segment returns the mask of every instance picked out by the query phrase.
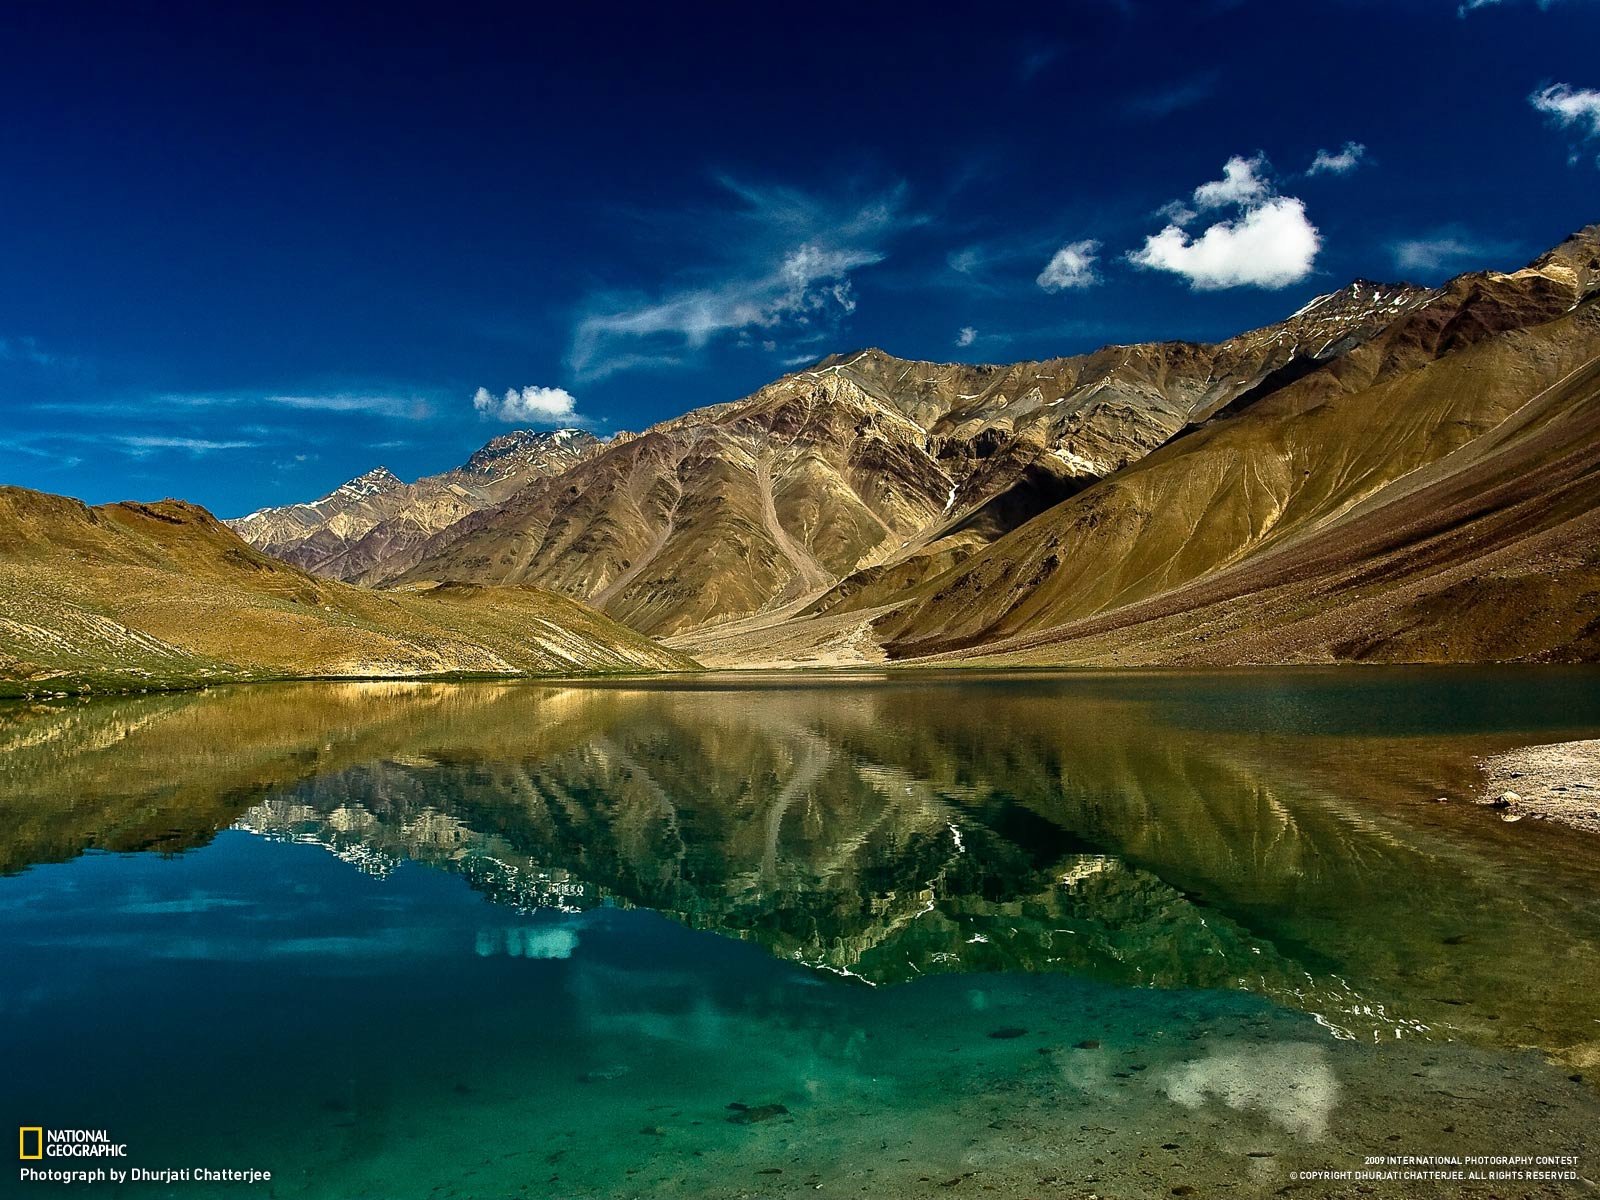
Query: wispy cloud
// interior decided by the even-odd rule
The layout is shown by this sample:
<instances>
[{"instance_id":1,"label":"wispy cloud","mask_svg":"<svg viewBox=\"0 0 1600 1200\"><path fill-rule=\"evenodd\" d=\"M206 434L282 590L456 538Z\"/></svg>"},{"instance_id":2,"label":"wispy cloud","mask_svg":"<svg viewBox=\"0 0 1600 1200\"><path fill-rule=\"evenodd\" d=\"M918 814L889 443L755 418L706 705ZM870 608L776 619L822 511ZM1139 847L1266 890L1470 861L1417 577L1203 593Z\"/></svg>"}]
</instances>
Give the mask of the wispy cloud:
<instances>
[{"instance_id":1,"label":"wispy cloud","mask_svg":"<svg viewBox=\"0 0 1600 1200\"><path fill-rule=\"evenodd\" d=\"M29 438L0 438L0 450L48 461L62 468L76 467L83 460L79 456L64 454L58 450L42 448Z\"/></svg>"},{"instance_id":2,"label":"wispy cloud","mask_svg":"<svg viewBox=\"0 0 1600 1200\"><path fill-rule=\"evenodd\" d=\"M1473 12L1488 8L1500 6L1508 0L1464 0L1457 6L1457 17L1464 19ZM1536 6L1540 11L1548 11L1559 0L1535 0ZM1508 6L1516 6L1517 0L1509 0Z\"/></svg>"},{"instance_id":3,"label":"wispy cloud","mask_svg":"<svg viewBox=\"0 0 1600 1200\"><path fill-rule=\"evenodd\" d=\"M1313 161L1307 171L1307 175L1329 174L1342 175L1351 172L1359 165L1366 155L1366 148L1363 144L1348 140L1340 151L1318 150Z\"/></svg>"},{"instance_id":4,"label":"wispy cloud","mask_svg":"<svg viewBox=\"0 0 1600 1200\"><path fill-rule=\"evenodd\" d=\"M1574 130L1581 140L1590 141L1600 137L1600 90L1575 88L1564 83L1547 86L1531 94L1528 101L1538 111L1547 115L1561 128ZM1568 164L1576 164L1582 156L1574 147L1569 153Z\"/></svg>"},{"instance_id":5,"label":"wispy cloud","mask_svg":"<svg viewBox=\"0 0 1600 1200\"><path fill-rule=\"evenodd\" d=\"M136 435L117 435L110 440L126 448L133 454L142 455L162 450L176 450L201 455L219 451L257 447L260 443L243 440L215 440L187 437Z\"/></svg>"},{"instance_id":6,"label":"wispy cloud","mask_svg":"<svg viewBox=\"0 0 1600 1200\"><path fill-rule=\"evenodd\" d=\"M907 213L903 186L856 202L828 200L791 188L757 188L727 179L720 181L735 200L734 210L708 218L701 261L686 272L682 283L652 295L593 297L574 333L568 361L580 379L592 379L641 366L674 365L694 356L723 334L760 331L776 346L783 335L841 323L857 305L852 275L885 259L889 241L919 219Z\"/></svg>"},{"instance_id":7,"label":"wispy cloud","mask_svg":"<svg viewBox=\"0 0 1600 1200\"><path fill-rule=\"evenodd\" d=\"M961 248L949 253L946 261L950 269L960 274L970 276L976 274L989 259L982 247L974 245Z\"/></svg>"},{"instance_id":8,"label":"wispy cloud","mask_svg":"<svg viewBox=\"0 0 1600 1200\"><path fill-rule=\"evenodd\" d=\"M547 425L582 422L576 411L576 399L571 393L560 387L528 386L510 389L497 396L481 385L473 396L473 407L481 416L510 423L534 425Z\"/></svg>"},{"instance_id":9,"label":"wispy cloud","mask_svg":"<svg viewBox=\"0 0 1600 1200\"><path fill-rule=\"evenodd\" d=\"M36 366L50 366L56 364L58 360L57 356L44 350L32 336L9 336L0 338L0 361L21 363Z\"/></svg>"},{"instance_id":10,"label":"wispy cloud","mask_svg":"<svg viewBox=\"0 0 1600 1200\"><path fill-rule=\"evenodd\" d=\"M1272 289L1288 286L1309 275L1322 242L1318 230L1309 220L1302 200L1278 194L1264 155L1233 157L1225 165L1222 179L1197 186L1188 204L1176 203L1167 207L1168 225L1127 256L1134 265L1184 276L1194 290L1217 290L1247 285ZM1235 208L1234 218L1215 222L1196 235L1184 228L1202 212Z\"/></svg>"},{"instance_id":11,"label":"wispy cloud","mask_svg":"<svg viewBox=\"0 0 1600 1200\"><path fill-rule=\"evenodd\" d=\"M1029 83L1048 69L1061 56L1061 47L1054 45L1045 45L1029 48L1022 56L1018 69L1020 78L1023 83Z\"/></svg>"},{"instance_id":12,"label":"wispy cloud","mask_svg":"<svg viewBox=\"0 0 1600 1200\"><path fill-rule=\"evenodd\" d=\"M301 410L353 413L364 413L410 420L423 420L433 416L434 410L432 402L425 397L384 394L335 393L329 394L267 395L260 398L266 404Z\"/></svg>"},{"instance_id":13,"label":"wispy cloud","mask_svg":"<svg viewBox=\"0 0 1600 1200\"><path fill-rule=\"evenodd\" d=\"M1046 291L1055 292L1089 288L1101 281L1096 266L1100 245L1098 241L1086 239L1064 245L1057 250L1036 278L1036 283Z\"/></svg>"},{"instance_id":14,"label":"wispy cloud","mask_svg":"<svg viewBox=\"0 0 1600 1200\"><path fill-rule=\"evenodd\" d=\"M155 398L156 402L186 408L238 408L275 407L297 410L371 415L410 420L424 420L434 415L434 402L426 396L375 391L369 392L293 393L228 392L166 393Z\"/></svg>"},{"instance_id":15,"label":"wispy cloud","mask_svg":"<svg viewBox=\"0 0 1600 1200\"><path fill-rule=\"evenodd\" d=\"M970 347L977 340L978 334L976 328L972 326L965 326L960 329L955 340L955 346L963 348Z\"/></svg>"},{"instance_id":16,"label":"wispy cloud","mask_svg":"<svg viewBox=\"0 0 1600 1200\"><path fill-rule=\"evenodd\" d=\"M1207 72L1159 89L1140 94L1127 102L1126 111L1137 118L1160 119L1199 104L1210 98L1217 89L1218 77L1214 72Z\"/></svg>"},{"instance_id":17,"label":"wispy cloud","mask_svg":"<svg viewBox=\"0 0 1600 1200\"><path fill-rule=\"evenodd\" d=\"M1501 259L1517 252L1517 246L1507 242L1481 238L1457 227L1450 227L1419 236L1395 241L1389 247L1391 257L1400 271L1434 274L1486 267L1491 259Z\"/></svg>"},{"instance_id":18,"label":"wispy cloud","mask_svg":"<svg viewBox=\"0 0 1600 1200\"><path fill-rule=\"evenodd\" d=\"M1055 235L1008 237L959 247L946 255L947 274L937 274L932 282L969 292L1004 293L1026 283L1035 273L1033 265L1042 257L1050 255L1058 244Z\"/></svg>"}]
</instances>

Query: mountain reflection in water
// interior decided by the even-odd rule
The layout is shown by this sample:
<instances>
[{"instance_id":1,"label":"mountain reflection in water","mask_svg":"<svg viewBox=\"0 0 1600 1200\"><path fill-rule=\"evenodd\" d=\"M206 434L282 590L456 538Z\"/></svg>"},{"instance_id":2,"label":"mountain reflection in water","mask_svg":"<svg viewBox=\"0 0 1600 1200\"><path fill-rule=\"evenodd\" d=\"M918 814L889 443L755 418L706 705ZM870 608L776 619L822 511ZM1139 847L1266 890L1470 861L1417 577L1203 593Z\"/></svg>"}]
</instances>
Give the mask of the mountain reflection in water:
<instances>
[{"instance_id":1,"label":"mountain reflection in water","mask_svg":"<svg viewBox=\"0 0 1600 1200\"><path fill-rule=\"evenodd\" d=\"M648 907L688 925L757 943L775 956L877 985L950 972L1057 972L1131 986L1248 990L1314 1014L1339 1038L1458 1037L1571 1052L1595 1040L1589 997L1600 976L1600 857L1582 840L1526 822L1513 830L1463 802L1477 787L1472 757L1523 742L1592 735L1600 726L1600 686L1591 672L1536 677L1515 671L740 680L562 686L481 684L300 684L6 711L0 718L2 865L12 871L89 849L177 851L206 842L224 827L327 847L358 870L381 875L408 859L451 871L509 910L580 913L598 906ZM508 925L479 936L481 954L560 955L561 928Z\"/></svg>"}]
</instances>

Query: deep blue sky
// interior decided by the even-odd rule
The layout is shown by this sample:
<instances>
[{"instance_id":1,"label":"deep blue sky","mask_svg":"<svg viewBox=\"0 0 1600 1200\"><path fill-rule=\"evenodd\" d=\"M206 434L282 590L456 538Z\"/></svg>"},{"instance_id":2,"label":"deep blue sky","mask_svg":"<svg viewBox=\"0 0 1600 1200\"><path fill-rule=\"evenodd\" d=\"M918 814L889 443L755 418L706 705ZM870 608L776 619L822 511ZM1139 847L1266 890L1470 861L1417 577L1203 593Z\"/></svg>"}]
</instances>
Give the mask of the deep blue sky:
<instances>
[{"instance_id":1,"label":"deep blue sky","mask_svg":"<svg viewBox=\"0 0 1600 1200\"><path fill-rule=\"evenodd\" d=\"M1357 276L1435 282L1467 268L1516 266L1600 214L1600 4L1582 0L1320 2L1096 2L987 6L938 16L933 6L681 5L354 6L4 5L0 30L0 480L100 500L183 495L226 515L320 494L380 461L407 478L449 467L527 413L555 423L564 404L600 433L744 395L800 359L865 345L936 360L1005 361L1162 337L1216 338L1273 320ZM1177 213L1178 227L1134 262Z\"/></svg>"}]
</instances>

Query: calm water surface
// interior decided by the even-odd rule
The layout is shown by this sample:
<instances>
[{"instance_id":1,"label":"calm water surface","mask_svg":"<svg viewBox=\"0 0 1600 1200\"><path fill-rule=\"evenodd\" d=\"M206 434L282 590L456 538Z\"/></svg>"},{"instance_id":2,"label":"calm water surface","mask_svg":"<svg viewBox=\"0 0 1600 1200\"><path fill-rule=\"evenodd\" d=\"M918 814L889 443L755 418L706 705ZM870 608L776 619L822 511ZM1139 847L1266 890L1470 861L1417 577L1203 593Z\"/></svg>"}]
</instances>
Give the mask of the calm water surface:
<instances>
[{"instance_id":1,"label":"calm water surface","mask_svg":"<svg viewBox=\"0 0 1600 1200\"><path fill-rule=\"evenodd\" d=\"M933 1195L1138 1196L1435 1194L1422 1184L1296 1181L1293 1171L1361 1169L1366 1155L1576 1154L1582 1177L1600 1175L1600 840L1476 808L1476 758L1517 745L1600 735L1600 675L1587 670L1471 670L735 679L577 685L305 684L0 710L0 1123L109 1129L137 1166L267 1168L262 1187L142 1184L127 1195L316 1197ZM1591 1195L1582 1181L1438 1186L1437 1195Z\"/></svg>"}]
</instances>

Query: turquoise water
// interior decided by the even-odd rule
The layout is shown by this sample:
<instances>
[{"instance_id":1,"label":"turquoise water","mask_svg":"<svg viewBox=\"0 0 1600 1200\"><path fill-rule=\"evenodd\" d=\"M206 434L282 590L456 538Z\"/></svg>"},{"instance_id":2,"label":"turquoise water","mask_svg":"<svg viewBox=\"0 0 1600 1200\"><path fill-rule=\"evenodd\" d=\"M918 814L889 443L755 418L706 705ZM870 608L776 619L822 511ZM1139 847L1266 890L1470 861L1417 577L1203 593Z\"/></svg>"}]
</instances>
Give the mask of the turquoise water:
<instances>
[{"instance_id":1,"label":"turquoise water","mask_svg":"<svg viewBox=\"0 0 1600 1200\"><path fill-rule=\"evenodd\" d=\"M1581 1194L1579 1182L1302 1181L1293 1171L1361 1169L1368 1155L1568 1155L1584 1178L1600 1113L1600 853L1592 839L1474 807L1476 755L1600 732L1600 674L1503 670L725 680L578 685L298 684L0 712L0 1048L5 1116L19 1125L107 1129L136 1166L269 1169L271 1183L95 1186L95 1194L328 1196L937 1195L1250 1195Z\"/></svg>"}]
</instances>

